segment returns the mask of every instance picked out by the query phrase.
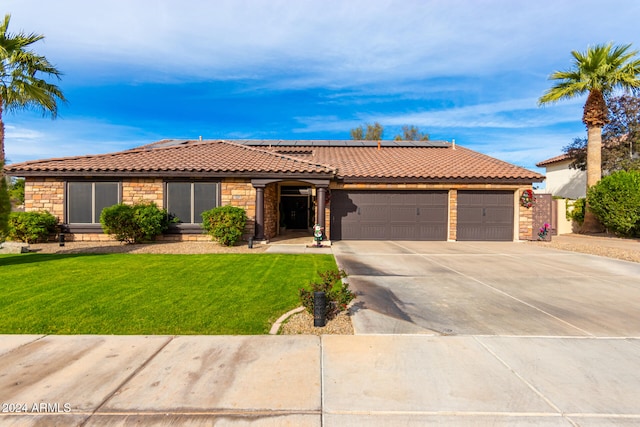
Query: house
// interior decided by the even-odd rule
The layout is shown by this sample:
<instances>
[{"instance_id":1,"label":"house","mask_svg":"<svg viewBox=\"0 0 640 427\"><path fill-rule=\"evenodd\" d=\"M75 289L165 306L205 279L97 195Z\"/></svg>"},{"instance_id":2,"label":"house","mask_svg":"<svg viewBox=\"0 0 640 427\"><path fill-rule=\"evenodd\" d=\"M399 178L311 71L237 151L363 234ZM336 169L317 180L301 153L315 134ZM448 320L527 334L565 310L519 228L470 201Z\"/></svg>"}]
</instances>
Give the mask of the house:
<instances>
[{"instance_id":1,"label":"house","mask_svg":"<svg viewBox=\"0 0 640 427\"><path fill-rule=\"evenodd\" d=\"M451 143L440 141L406 141L164 140L155 143L115 153L30 161L7 166L4 171L11 175L25 177L25 207L27 211L47 210L56 215L74 240L107 240L100 227L99 218L101 209L119 202L151 201L178 217L181 222L162 238L180 240L207 240L200 226L202 211L221 205L231 205L245 208L249 219L245 237L253 236L257 239L272 239L285 229L307 229L317 223L324 226L327 238L333 240L366 239L402 240L528 240L532 238L532 210L519 204L521 193L545 177L539 174Z\"/></svg>"},{"instance_id":2,"label":"house","mask_svg":"<svg viewBox=\"0 0 640 427\"><path fill-rule=\"evenodd\" d=\"M569 168L573 160L566 153L540 162L535 165L539 167L545 167L546 184L546 188L545 192L560 197L570 199L576 199L586 197L586 171Z\"/></svg>"}]
</instances>

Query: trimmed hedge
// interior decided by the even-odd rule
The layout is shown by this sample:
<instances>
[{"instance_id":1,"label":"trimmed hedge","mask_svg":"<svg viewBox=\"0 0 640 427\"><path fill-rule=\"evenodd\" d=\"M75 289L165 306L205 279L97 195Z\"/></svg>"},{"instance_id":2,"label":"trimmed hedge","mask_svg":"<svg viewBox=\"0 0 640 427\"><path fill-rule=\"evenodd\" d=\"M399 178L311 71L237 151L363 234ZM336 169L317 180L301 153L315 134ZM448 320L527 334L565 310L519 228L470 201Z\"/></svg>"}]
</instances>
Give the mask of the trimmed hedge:
<instances>
[{"instance_id":1,"label":"trimmed hedge","mask_svg":"<svg viewBox=\"0 0 640 427\"><path fill-rule=\"evenodd\" d=\"M100 216L100 222L104 232L113 236L118 240L132 244L150 240L154 240L156 236L161 234L168 229L170 221L166 210L158 208L156 204L152 202L148 203L141 202L133 205L129 205L121 203L103 209Z\"/></svg>"},{"instance_id":2,"label":"trimmed hedge","mask_svg":"<svg viewBox=\"0 0 640 427\"><path fill-rule=\"evenodd\" d=\"M212 239L226 246L232 246L241 239L247 220L246 213L244 209L227 205L209 210L202 213L203 222L202 227L206 230L207 234L211 235Z\"/></svg>"},{"instance_id":3,"label":"trimmed hedge","mask_svg":"<svg viewBox=\"0 0 640 427\"><path fill-rule=\"evenodd\" d=\"M50 235L56 233L56 227L58 222L57 218L47 211L34 211L30 212L14 212L9 215L8 234L9 239L22 241L28 243L34 243L40 241L46 241Z\"/></svg>"}]
</instances>

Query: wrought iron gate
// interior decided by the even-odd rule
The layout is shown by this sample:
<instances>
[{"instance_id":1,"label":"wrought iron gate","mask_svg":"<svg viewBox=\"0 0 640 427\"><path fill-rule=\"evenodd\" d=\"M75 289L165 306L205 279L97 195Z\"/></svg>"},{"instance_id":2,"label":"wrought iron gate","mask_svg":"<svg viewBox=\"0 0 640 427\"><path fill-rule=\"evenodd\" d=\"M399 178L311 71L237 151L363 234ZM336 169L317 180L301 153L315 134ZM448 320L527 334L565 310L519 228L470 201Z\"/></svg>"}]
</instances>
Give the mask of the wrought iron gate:
<instances>
[{"instance_id":1,"label":"wrought iron gate","mask_svg":"<svg viewBox=\"0 0 640 427\"><path fill-rule=\"evenodd\" d=\"M533 206L533 240L538 240L551 241L552 235L552 230L556 229L553 219L553 200L551 194L535 194L535 202ZM548 230L546 234L542 233L545 228L545 223ZM544 238L539 238L540 234L544 234Z\"/></svg>"}]
</instances>

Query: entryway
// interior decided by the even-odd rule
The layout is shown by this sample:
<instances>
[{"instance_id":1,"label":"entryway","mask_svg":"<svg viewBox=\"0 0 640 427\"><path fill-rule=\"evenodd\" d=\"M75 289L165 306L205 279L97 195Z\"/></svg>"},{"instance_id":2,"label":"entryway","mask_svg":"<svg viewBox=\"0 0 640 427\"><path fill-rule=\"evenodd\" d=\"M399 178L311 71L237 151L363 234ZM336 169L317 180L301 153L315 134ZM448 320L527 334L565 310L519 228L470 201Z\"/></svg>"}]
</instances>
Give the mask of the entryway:
<instances>
[{"instance_id":1,"label":"entryway","mask_svg":"<svg viewBox=\"0 0 640 427\"><path fill-rule=\"evenodd\" d=\"M280 234L287 230L309 230L313 225L314 218L313 199L313 194L311 186L294 186L282 185L280 188Z\"/></svg>"}]
</instances>

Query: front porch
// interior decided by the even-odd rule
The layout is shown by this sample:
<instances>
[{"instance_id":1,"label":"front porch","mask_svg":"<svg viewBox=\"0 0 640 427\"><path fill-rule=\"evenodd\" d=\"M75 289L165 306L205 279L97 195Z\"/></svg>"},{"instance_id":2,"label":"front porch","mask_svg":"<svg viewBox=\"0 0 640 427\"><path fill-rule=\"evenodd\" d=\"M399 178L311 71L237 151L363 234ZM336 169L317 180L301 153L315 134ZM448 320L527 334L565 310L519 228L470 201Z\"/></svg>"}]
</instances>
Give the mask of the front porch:
<instances>
[{"instance_id":1,"label":"front porch","mask_svg":"<svg viewBox=\"0 0 640 427\"><path fill-rule=\"evenodd\" d=\"M291 180L275 179L271 180L255 179L250 181L256 192L254 239L274 241L295 240L309 244L313 242L313 226L318 223L327 230L326 217L326 209L329 180Z\"/></svg>"}]
</instances>

